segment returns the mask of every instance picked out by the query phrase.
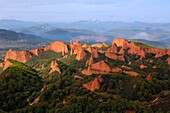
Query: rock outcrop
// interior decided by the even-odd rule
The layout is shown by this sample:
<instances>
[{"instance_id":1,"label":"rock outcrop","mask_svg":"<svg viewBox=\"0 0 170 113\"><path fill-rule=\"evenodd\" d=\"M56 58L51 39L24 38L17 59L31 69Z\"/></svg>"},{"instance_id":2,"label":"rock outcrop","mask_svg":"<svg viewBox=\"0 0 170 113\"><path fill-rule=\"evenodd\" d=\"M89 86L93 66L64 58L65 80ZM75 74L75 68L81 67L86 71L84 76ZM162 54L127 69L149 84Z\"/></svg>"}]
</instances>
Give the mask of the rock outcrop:
<instances>
[{"instance_id":1,"label":"rock outcrop","mask_svg":"<svg viewBox=\"0 0 170 113\"><path fill-rule=\"evenodd\" d=\"M138 76L139 74L137 72L131 71L123 71L124 73L130 75L134 76Z\"/></svg>"},{"instance_id":2,"label":"rock outcrop","mask_svg":"<svg viewBox=\"0 0 170 113\"><path fill-rule=\"evenodd\" d=\"M111 59L116 60L125 61L124 57L122 55L118 55L110 53L107 52L105 55L107 57Z\"/></svg>"},{"instance_id":3,"label":"rock outcrop","mask_svg":"<svg viewBox=\"0 0 170 113\"><path fill-rule=\"evenodd\" d=\"M7 59L11 59L16 60L20 62L24 63L28 61L28 59L29 59L34 55L30 52L25 50L21 51L12 51L11 49L7 51L5 57L5 61L7 61Z\"/></svg>"},{"instance_id":4,"label":"rock outcrop","mask_svg":"<svg viewBox=\"0 0 170 113\"><path fill-rule=\"evenodd\" d=\"M56 71L56 72L61 73L60 68L59 70L58 63L56 61L52 61L51 64L50 68L51 66L51 71L48 73L50 74Z\"/></svg>"},{"instance_id":5,"label":"rock outcrop","mask_svg":"<svg viewBox=\"0 0 170 113\"><path fill-rule=\"evenodd\" d=\"M100 83L104 80L100 77L97 77L97 78L90 82L86 84L83 84L83 87L91 91L92 91L100 89Z\"/></svg>"},{"instance_id":6,"label":"rock outcrop","mask_svg":"<svg viewBox=\"0 0 170 113\"><path fill-rule=\"evenodd\" d=\"M91 65L91 69L104 72L108 73L112 72L111 71L110 65L109 67L103 60L101 61Z\"/></svg>"},{"instance_id":7,"label":"rock outcrop","mask_svg":"<svg viewBox=\"0 0 170 113\"><path fill-rule=\"evenodd\" d=\"M0 63L0 67L3 67L4 65L4 63Z\"/></svg>"},{"instance_id":8,"label":"rock outcrop","mask_svg":"<svg viewBox=\"0 0 170 113\"><path fill-rule=\"evenodd\" d=\"M83 74L89 76L93 74L93 73L90 66L88 66L88 68L83 70L82 73Z\"/></svg>"},{"instance_id":9,"label":"rock outcrop","mask_svg":"<svg viewBox=\"0 0 170 113\"><path fill-rule=\"evenodd\" d=\"M147 65L146 67L143 63L141 66L140 64L140 69L148 68L147 67Z\"/></svg>"},{"instance_id":10,"label":"rock outcrop","mask_svg":"<svg viewBox=\"0 0 170 113\"><path fill-rule=\"evenodd\" d=\"M44 50L45 49L42 48L38 49L30 50L31 53L37 56L43 52Z\"/></svg>"},{"instance_id":11,"label":"rock outcrop","mask_svg":"<svg viewBox=\"0 0 170 113\"><path fill-rule=\"evenodd\" d=\"M105 43L98 43L96 44L92 44L91 47L101 48L104 47L108 47L110 46Z\"/></svg>"},{"instance_id":12,"label":"rock outcrop","mask_svg":"<svg viewBox=\"0 0 170 113\"><path fill-rule=\"evenodd\" d=\"M117 53L118 49L117 45L114 43L112 43L112 46L108 48L106 52L111 53Z\"/></svg>"},{"instance_id":13,"label":"rock outcrop","mask_svg":"<svg viewBox=\"0 0 170 113\"><path fill-rule=\"evenodd\" d=\"M122 46L120 47L124 47L124 45L126 40L123 38L114 38L113 43L112 41L112 45L115 44L119 47Z\"/></svg>"},{"instance_id":14,"label":"rock outcrop","mask_svg":"<svg viewBox=\"0 0 170 113\"><path fill-rule=\"evenodd\" d=\"M76 59L79 61L83 59L86 55L86 52L84 51L82 45L81 47L81 43L80 45L78 41L74 42L75 41L70 41L71 52L70 53L71 55L74 54L76 55Z\"/></svg>"},{"instance_id":15,"label":"rock outcrop","mask_svg":"<svg viewBox=\"0 0 170 113\"><path fill-rule=\"evenodd\" d=\"M87 50L88 52L92 54L93 58L98 58L99 57L98 53L98 49L92 47L88 47Z\"/></svg>"},{"instance_id":16,"label":"rock outcrop","mask_svg":"<svg viewBox=\"0 0 170 113\"><path fill-rule=\"evenodd\" d=\"M58 53L61 52L62 52L63 57L64 55L64 54L68 52L68 48L67 44L63 43L65 42L56 41L52 43L48 46L44 48L45 51L50 50L51 50Z\"/></svg>"},{"instance_id":17,"label":"rock outcrop","mask_svg":"<svg viewBox=\"0 0 170 113\"><path fill-rule=\"evenodd\" d=\"M151 81L152 79L152 77L149 73L146 78L147 81Z\"/></svg>"},{"instance_id":18,"label":"rock outcrop","mask_svg":"<svg viewBox=\"0 0 170 113\"><path fill-rule=\"evenodd\" d=\"M90 75L95 74L102 74L113 73L122 71L122 69L120 68L112 68L109 66L102 60L103 61L100 61L96 63L89 65L88 68L83 70L82 73L83 74L90 76Z\"/></svg>"},{"instance_id":19,"label":"rock outcrop","mask_svg":"<svg viewBox=\"0 0 170 113\"><path fill-rule=\"evenodd\" d=\"M3 68L3 70L7 69L8 67L12 65L13 64L9 61L7 59L4 63Z\"/></svg>"}]
</instances>

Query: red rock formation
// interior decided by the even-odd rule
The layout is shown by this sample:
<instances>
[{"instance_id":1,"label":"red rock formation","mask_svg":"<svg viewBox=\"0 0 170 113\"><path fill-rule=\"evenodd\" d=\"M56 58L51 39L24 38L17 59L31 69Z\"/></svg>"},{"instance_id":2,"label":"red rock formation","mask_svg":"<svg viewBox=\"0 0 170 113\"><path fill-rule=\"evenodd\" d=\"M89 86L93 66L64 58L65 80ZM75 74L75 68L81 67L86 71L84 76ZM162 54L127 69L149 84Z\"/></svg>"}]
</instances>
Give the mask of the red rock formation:
<instances>
[{"instance_id":1,"label":"red rock formation","mask_svg":"<svg viewBox=\"0 0 170 113\"><path fill-rule=\"evenodd\" d=\"M116 60L125 61L124 57L119 55L119 56L115 54L109 53L108 52L104 55L107 57L111 59Z\"/></svg>"},{"instance_id":2,"label":"red rock formation","mask_svg":"<svg viewBox=\"0 0 170 113\"><path fill-rule=\"evenodd\" d=\"M98 90L96 89L100 89L100 83L103 81L101 77L97 77L97 78L90 82L86 84L83 84L83 87L91 91Z\"/></svg>"},{"instance_id":3,"label":"red rock formation","mask_svg":"<svg viewBox=\"0 0 170 113\"><path fill-rule=\"evenodd\" d=\"M95 47L99 48L106 47L110 47L105 43L99 43L95 44L92 44L91 47Z\"/></svg>"},{"instance_id":4,"label":"red rock formation","mask_svg":"<svg viewBox=\"0 0 170 113\"><path fill-rule=\"evenodd\" d=\"M127 41L123 38L114 38L113 43L112 41L112 46L114 43L118 46L124 47L124 42Z\"/></svg>"},{"instance_id":5,"label":"red rock formation","mask_svg":"<svg viewBox=\"0 0 170 113\"><path fill-rule=\"evenodd\" d=\"M88 68L83 70L82 73L83 74L89 76L93 74L93 73L90 66L88 66Z\"/></svg>"},{"instance_id":6,"label":"red rock formation","mask_svg":"<svg viewBox=\"0 0 170 113\"><path fill-rule=\"evenodd\" d=\"M25 50L21 51L12 51L10 48L10 50L6 52L5 59L6 62L8 60L6 59L11 59L16 60L20 62L24 63L28 61L28 59L29 59L34 55L30 52Z\"/></svg>"},{"instance_id":7,"label":"red rock formation","mask_svg":"<svg viewBox=\"0 0 170 113\"><path fill-rule=\"evenodd\" d=\"M116 44L114 42L111 47L107 49L107 51L105 52L112 53L117 53L118 49Z\"/></svg>"},{"instance_id":8,"label":"red rock formation","mask_svg":"<svg viewBox=\"0 0 170 113\"><path fill-rule=\"evenodd\" d=\"M4 65L4 63L0 63L0 67L3 67Z\"/></svg>"},{"instance_id":9,"label":"red rock formation","mask_svg":"<svg viewBox=\"0 0 170 113\"><path fill-rule=\"evenodd\" d=\"M146 66L142 64L143 65L140 65L141 70L142 69L147 68L147 66Z\"/></svg>"},{"instance_id":10,"label":"red rock formation","mask_svg":"<svg viewBox=\"0 0 170 113\"><path fill-rule=\"evenodd\" d=\"M124 73L130 75L134 76L138 76L139 74L137 72L131 71L123 71Z\"/></svg>"},{"instance_id":11,"label":"red rock formation","mask_svg":"<svg viewBox=\"0 0 170 113\"><path fill-rule=\"evenodd\" d=\"M67 44L63 43L65 42L56 41L52 43L48 46L44 48L45 51L50 50L51 50L58 53L58 52L62 52L62 56L63 55L68 52L68 48Z\"/></svg>"},{"instance_id":12,"label":"red rock formation","mask_svg":"<svg viewBox=\"0 0 170 113\"><path fill-rule=\"evenodd\" d=\"M76 54L76 56L77 54L76 59L80 61L81 60L86 56L86 54L82 47L78 42L79 41L73 42L74 41L70 41L71 53L69 54L73 55L71 54Z\"/></svg>"},{"instance_id":13,"label":"red rock formation","mask_svg":"<svg viewBox=\"0 0 170 113\"><path fill-rule=\"evenodd\" d=\"M9 61L7 59L4 63L3 68L3 70L7 69L8 67L12 65L13 64Z\"/></svg>"},{"instance_id":14,"label":"red rock formation","mask_svg":"<svg viewBox=\"0 0 170 113\"><path fill-rule=\"evenodd\" d=\"M92 64L88 66L88 69L84 69L82 72L82 74L90 76L91 75L94 73L95 74L102 74L113 73L122 71L122 69L118 68L112 68L109 66L102 60L102 61Z\"/></svg>"},{"instance_id":15,"label":"red rock formation","mask_svg":"<svg viewBox=\"0 0 170 113\"><path fill-rule=\"evenodd\" d=\"M88 47L87 50L89 52L93 55L93 58L98 58L98 49L92 47Z\"/></svg>"},{"instance_id":16,"label":"red rock formation","mask_svg":"<svg viewBox=\"0 0 170 113\"><path fill-rule=\"evenodd\" d=\"M107 57L111 59L117 60L118 58L119 57L115 54L113 54L108 52L104 55Z\"/></svg>"},{"instance_id":17,"label":"red rock formation","mask_svg":"<svg viewBox=\"0 0 170 113\"><path fill-rule=\"evenodd\" d=\"M87 60L86 65L89 66L87 65L92 65L94 58L92 54L89 60Z\"/></svg>"},{"instance_id":18,"label":"red rock formation","mask_svg":"<svg viewBox=\"0 0 170 113\"><path fill-rule=\"evenodd\" d=\"M108 73L112 71L111 70L110 66L108 66L103 60L101 61L91 65L91 69L100 71Z\"/></svg>"},{"instance_id":19,"label":"red rock formation","mask_svg":"<svg viewBox=\"0 0 170 113\"><path fill-rule=\"evenodd\" d=\"M118 53L123 55L125 51L124 50L122 47Z\"/></svg>"},{"instance_id":20,"label":"red rock formation","mask_svg":"<svg viewBox=\"0 0 170 113\"><path fill-rule=\"evenodd\" d=\"M41 48L39 49L30 50L30 52L34 54L34 55L38 55L37 56L43 52L43 49Z\"/></svg>"},{"instance_id":21,"label":"red rock formation","mask_svg":"<svg viewBox=\"0 0 170 113\"><path fill-rule=\"evenodd\" d=\"M56 61L52 61L51 64L51 71L48 73L50 74L56 71L59 73L61 73L59 67L58 68L58 63Z\"/></svg>"},{"instance_id":22,"label":"red rock formation","mask_svg":"<svg viewBox=\"0 0 170 113\"><path fill-rule=\"evenodd\" d=\"M146 78L147 81L151 81L152 79L152 77L149 73Z\"/></svg>"},{"instance_id":23,"label":"red rock formation","mask_svg":"<svg viewBox=\"0 0 170 113\"><path fill-rule=\"evenodd\" d=\"M86 43L81 46L84 48L88 48L90 46L86 44Z\"/></svg>"}]
</instances>

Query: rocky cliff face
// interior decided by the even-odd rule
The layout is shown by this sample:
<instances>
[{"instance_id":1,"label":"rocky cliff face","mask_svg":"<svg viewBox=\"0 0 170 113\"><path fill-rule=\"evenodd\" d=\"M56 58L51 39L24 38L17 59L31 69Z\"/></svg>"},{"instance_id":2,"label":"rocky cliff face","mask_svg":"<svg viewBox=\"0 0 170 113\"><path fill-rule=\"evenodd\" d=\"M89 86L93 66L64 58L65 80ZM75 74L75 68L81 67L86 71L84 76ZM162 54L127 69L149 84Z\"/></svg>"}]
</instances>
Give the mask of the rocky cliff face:
<instances>
[{"instance_id":1,"label":"rocky cliff face","mask_svg":"<svg viewBox=\"0 0 170 113\"><path fill-rule=\"evenodd\" d=\"M118 56L118 55L110 53L107 52L105 55L107 57L111 59L116 60L125 61L124 57L121 55Z\"/></svg>"},{"instance_id":2,"label":"rocky cliff face","mask_svg":"<svg viewBox=\"0 0 170 113\"><path fill-rule=\"evenodd\" d=\"M152 79L152 77L149 73L146 78L147 81L151 81Z\"/></svg>"},{"instance_id":3,"label":"rocky cliff face","mask_svg":"<svg viewBox=\"0 0 170 113\"><path fill-rule=\"evenodd\" d=\"M62 52L63 57L64 55L64 54L68 52L68 48L67 44L63 43L65 42L56 41L52 43L48 46L44 48L45 51L50 50L51 50L58 53L58 52Z\"/></svg>"},{"instance_id":4,"label":"rocky cliff face","mask_svg":"<svg viewBox=\"0 0 170 113\"><path fill-rule=\"evenodd\" d=\"M106 52L111 53L117 53L118 49L117 45L114 43L111 44L113 45L109 48L108 48Z\"/></svg>"},{"instance_id":5,"label":"rocky cliff face","mask_svg":"<svg viewBox=\"0 0 170 113\"><path fill-rule=\"evenodd\" d=\"M12 65L13 64L9 61L7 59L4 63L3 68L3 70L7 69L8 67Z\"/></svg>"},{"instance_id":6,"label":"rocky cliff face","mask_svg":"<svg viewBox=\"0 0 170 113\"><path fill-rule=\"evenodd\" d=\"M151 48L147 48L136 46L134 42L125 40L126 39L120 38L115 38L112 43L113 44L111 45L115 48L113 49L114 48L111 49L115 52L117 51L115 50L114 49L117 48L114 46L113 45L115 45L115 43L118 47L122 47L120 51L119 50L120 54L123 54L124 53L124 49L130 48L128 52L128 53L132 54L136 54L142 56L140 57L145 57L146 53L152 53L156 54L155 57L156 58L161 57L167 54L170 55L170 50L166 49ZM110 52L112 52L110 51L111 48L107 50Z\"/></svg>"},{"instance_id":7,"label":"rocky cliff face","mask_svg":"<svg viewBox=\"0 0 170 113\"><path fill-rule=\"evenodd\" d=\"M74 42L75 41L70 41L71 52L70 53L71 55L74 54L76 55L76 59L80 61L81 60L86 56L86 52L84 51L82 45L81 47L81 43L80 45L78 41Z\"/></svg>"},{"instance_id":8,"label":"rocky cliff face","mask_svg":"<svg viewBox=\"0 0 170 113\"><path fill-rule=\"evenodd\" d=\"M4 64L2 63L0 63L0 67L3 67Z\"/></svg>"},{"instance_id":9,"label":"rocky cliff face","mask_svg":"<svg viewBox=\"0 0 170 113\"><path fill-rule=\"evenodd\" d=\"M110 46L105 43L99 43L97 44L92 44L91 47L101 48L104 47L108 47Z\"/></svg>"},{"instance_id":10,"label":"rocky cliff face","mask_svg":"<svg viewBox=\"0 0 170 113\"><path fill-rule=\"evenodd\" d=\"M147 66L146 66L142 64L143 65L140 65L141 70L142 69L147 68Z\"/></svg>"},{"instance_id":11,"label":"rocky cliff face","mask_svg":"<svg viewBox=\"0 0 170 113\"><path fill-rule=\"evenodd\" d=\"M122 69L118 68L112 68L109 66L102 60L103 61L100 61L96 63L89 65L88 68L83 70L82 73L83 74L90 76L91 75L94 73L95 74L102 74L113 73L122 71Z\"/></svg>"},{"instance_id":12,"label":"rocky cliff face","mask_svg":"<svg viewBox=\"0 0 170 113\"><path fill-rule=\"evenodd\" d=\"M93 58L98 58L99 57L98 54L98 49L92 47L88 47L87 50L89 52L92 54Z\"/></svg>"},{"instance_id":13,"label":"rocky cliff face","mask_svg":"<svg viewBox=\"0 0 170 113\"><path fill-rule=\"evenodd\" d=\"M38 56L40 54L45 50L42 48L41 48L39 49L30 50L31 53Z\"/></svg>"},{"instance_id":14,"label":"rocky cliff face","mask_svg":"<svg viewBox=\"0 0 170 113\"><path fill-rule=\"evenodd\" d=\"M6 59L11 59L16 60L20 62L24 63L28 61L28 59L29 59L34 55L30 52L25 50L21 51L12 51L10 48L10 50L6 52L5 59L6 62L8 60Z\"/></svg>"},{"instance_id":15,"label":"rocky cliff face","mask_svg":"<svg viewBox=\"0 0 170 113\"><path fill-rule=\"evenodd\" d=\"M52 61L51 64L50 68L51 66L51 71L48 73L50 74L56 71L56 72L61 73L59 67L58 68L58 63L56 61Z\"/></svg>"},{"instance_id":16,"label":"rocky cliff face","mask_svg":"<svg viewBox=\"0 0 170 113\"><path fill-rule=\"evenodd\" d=\"M96 89L100 89L100 83L103 81L101 77L97 77L97 78L90 82L86 84L83 84L83 87L91 91L98 90Z\"/></svg>"}]
</instances>

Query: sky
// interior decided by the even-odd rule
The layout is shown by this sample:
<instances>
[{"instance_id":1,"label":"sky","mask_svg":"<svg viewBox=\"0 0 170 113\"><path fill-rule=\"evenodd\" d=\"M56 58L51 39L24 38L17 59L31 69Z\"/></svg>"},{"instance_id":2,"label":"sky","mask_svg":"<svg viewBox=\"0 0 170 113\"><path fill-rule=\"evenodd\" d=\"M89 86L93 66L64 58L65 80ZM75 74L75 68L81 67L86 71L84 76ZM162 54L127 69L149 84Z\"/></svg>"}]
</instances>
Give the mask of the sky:
<instances>
[{"instance_id":1,"label":"sky","mask_svg":"<svg viewBox=\"0 0 170 113\"><path fill-rule=\"evenodd\" d=\"M93 20L106 21L117 21L132 22L136 21L145 22L153 22L158 23L156 22L163 23L170 22L170 0L0 0L0 19L13 19L30 21L47 22L72 22L84 20L89 20L89 21Z\"/></svg>"}]
</instances>

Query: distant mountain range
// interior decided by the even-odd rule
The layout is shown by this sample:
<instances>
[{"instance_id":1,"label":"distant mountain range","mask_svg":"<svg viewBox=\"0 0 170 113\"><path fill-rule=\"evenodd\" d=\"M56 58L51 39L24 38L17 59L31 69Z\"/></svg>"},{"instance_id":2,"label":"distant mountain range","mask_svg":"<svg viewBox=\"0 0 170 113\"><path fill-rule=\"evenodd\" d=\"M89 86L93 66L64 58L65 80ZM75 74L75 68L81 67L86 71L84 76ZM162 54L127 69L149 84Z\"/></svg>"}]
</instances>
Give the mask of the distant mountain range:
<instances>
[{"instance_id":1,"label":"distant mountain range","mask_svg":"<svg viewBox=\"0 0 170 113\"><path fill-rule=\"evenodd\" d=\"M83 21L68 23L61 22L59 23L52 23L23 21L15 20L0 20L0 24L1 28L5 29L9 29L18 33L21 33L35 35L39 37L42 37L51 40L58 40L68 42L71 40L78 40L82 42L92 43L101 42L106 42L111 44L113 38L116 37L120 37L125 38L129 40L133 40L134 39L142 42L148 44L148 41L151 46L155 46L165 48L169 48L170 42L170 23L150 23L134 22L130 23L115 21L111 22L89 21Z\"/></svg>"},{"instance_id":2,"label":"distant mountain range","mask_svg":"<svg viewBox=\"0 0 170 113\"><path fill-rule=\"evenodd\" d=\"M3 53L7 51L5 50L12 49L18 50L25 49L31 49L47 45L48 43L49 45L50 40L42 38L41 37L29 34L17 33L13 31L8 30L0 29L0 53Z\"/></svg>"}]
</instances>

